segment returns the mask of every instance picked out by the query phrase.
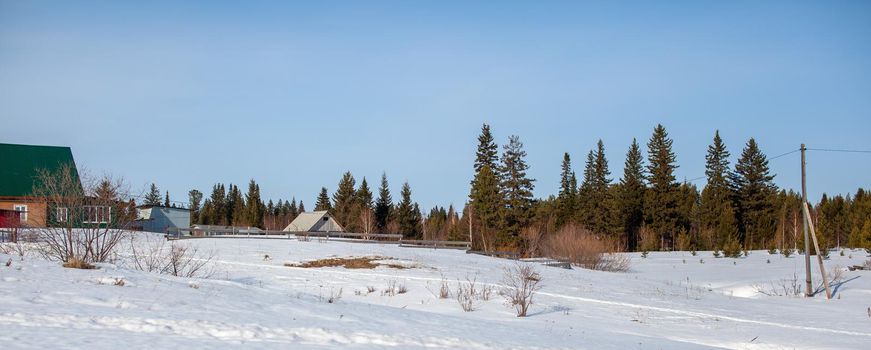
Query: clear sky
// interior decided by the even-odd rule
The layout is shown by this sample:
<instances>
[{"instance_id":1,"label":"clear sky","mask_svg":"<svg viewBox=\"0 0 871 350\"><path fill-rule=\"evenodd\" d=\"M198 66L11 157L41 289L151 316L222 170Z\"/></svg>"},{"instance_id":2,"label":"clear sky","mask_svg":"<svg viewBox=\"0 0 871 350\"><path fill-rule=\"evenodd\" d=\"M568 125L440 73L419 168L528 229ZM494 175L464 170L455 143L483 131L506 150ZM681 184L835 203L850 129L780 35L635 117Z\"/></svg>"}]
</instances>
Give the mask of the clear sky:
<instances>
[{"instance_id":1,"label":"clear sky","mask_svg":"<svg viewBox=\"0 0 871 350\"><path fill-rule=\"evenodd\" d=\"M386 171L396 200L402 182L408 180L421 206L463 204L467 197L476 142L482 122L490 123L500 145L516 133L525 144L538 198L556 193L563 151L571 153L579 173L585 156L600 137L604 141L614 179L620 178L625 152L634 137L645 144L657 122L665 125L673 139L681 180L703 176L705 148L718 128L735 159L748 138L754 136L769 157L797 149L802 142L817 148L871 149L871 1L753 1L595 2L349 1L242 1L226 2L0 1L0 142L71 146L79 167L121 175L142 191L151 181L185 202L189 188L208 193L215 182L246 184L252 177L261 184L264 199L297 197L311 209L321 185L333 190L346 169L376 186L382 171ZM812 198L871 186L871 154L810 152L809 156L809 188ZM778 186L799 189L799 156L794 154L770 161Z\"/></svg>"}]
</instances>

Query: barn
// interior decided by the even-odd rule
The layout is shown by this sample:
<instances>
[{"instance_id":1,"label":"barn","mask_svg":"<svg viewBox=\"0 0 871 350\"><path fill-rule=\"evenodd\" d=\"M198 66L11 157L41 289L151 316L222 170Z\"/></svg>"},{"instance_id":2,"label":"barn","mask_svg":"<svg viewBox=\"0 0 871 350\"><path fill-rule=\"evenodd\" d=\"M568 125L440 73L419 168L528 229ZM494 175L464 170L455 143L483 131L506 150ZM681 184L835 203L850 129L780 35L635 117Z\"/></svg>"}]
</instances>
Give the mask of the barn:
<instances>
[{"instance_id":1,"label":"barn","mask_svg":"<svg viewBox=\"0 0 871 350\"><path fill-rule=\"evenodd\" d=\"M190 210L182 208L168 207L157 205L145 205L137 207L137 218L134 224L138 229L150 232L167 233L170 229L181 228L188 228L190 225Z\"/></svg>"},{"instance_id":2,"label":"barn","mask_svg":"<svg viewBox=\"0 0 871 350\"><path fill-rule=\"evenodd\" d=\"M298 215L283 231L288 232L344 232L344 228L326 211L316 211L312 212L305 212Z\"/></svg>"}]
</instances>

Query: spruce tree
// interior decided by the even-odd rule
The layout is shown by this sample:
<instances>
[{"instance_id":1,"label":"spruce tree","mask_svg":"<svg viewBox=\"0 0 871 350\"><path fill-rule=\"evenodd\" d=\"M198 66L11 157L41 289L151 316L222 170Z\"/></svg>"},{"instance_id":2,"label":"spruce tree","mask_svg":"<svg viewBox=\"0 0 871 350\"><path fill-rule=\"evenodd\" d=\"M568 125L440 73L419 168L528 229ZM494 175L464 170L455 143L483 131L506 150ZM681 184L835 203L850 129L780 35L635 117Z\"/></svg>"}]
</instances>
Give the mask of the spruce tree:
<instances>
[{"instance_id":1,"label":"spruce tree","mask_svg":"<svg viewBox=\"0 0 871 350\"><path fill-rule=\"evenodd\" d=\"M332 212L332 206L328 192L326 188L322 186L322 188L317 199L315 207L315 211L324 211L324 210Z\"/></svg>"},{"instance_id":2,"label":"spruce tree","mask_svg":"<svg viewBox=\"0 0 871 350\"><path fill-rule=\"evenodd\" d=\"M415 213L416 206L411 197L412 193L408 182L405 182L402 187L400 194L401 197L396 209L396 219L399 225L400 233L406 238L411 238L419 236L420 213Z\"/></svg>"},{"instance_id":3,"label":"spruce tree","mask_svg":"<svg viewBox=\"0 0 871 350\"><path fill-rule=\"evenodd\" d=\"M588 152L583 173L583 178L578 192L578 196L576 202L577 210L576 219L578 223L585 227L590 228L593 224L593 218L594 212L592 195L594 183L595 161L594 153L592 150Z\"/></svg>"},{"instance_id":4,"label":"spruce tree","mask_svg":"<svg viewBox=\"0 0 871 350\"><path fill-rule=\"evenodd\" d=\"M152 182L149 193L145 196L144 201L144 205L151 205L156 206L160 205L161 197L160 192L156 185Z\"/></svg>"},{"instance_id":5,"label":"spruce tree","mask_svg":"<svg viewBox=\"0 0 871 350\"><path fill-rule=\"evenodd\" d=\"M476 232L476 236L483 238L498 230L503 199L499 189L499 181L495 174L491 169L489 165L485 165L476 176L471 188L470 199L471 218ZM491 242L482 242L481 239L477 239L473 241L474 249L489 248L485 245Z\"/></svg>"},{"instance_id":6,"label":"spruce tree","mask_svg":"<svg viewBox=\"0 0 871 350\"><path fill-rule=\"evenodd\" d=\"M201 204L203 196L203 193L195 189L189 190L189 199L190 221L192 223L198 223L201 212Z\"/></svg>"},{"instance_id":7,"label":"spruce tree","mask_svg":"<svg viewBox=\"0 0 871 350\"><path fill-rule=\"evenodd\" d=\"M169 206L170 208L170 200L169 193L167 190L165 193L165 198L163 206L168 208Z\"/></svg>"},{"instance_id":8,"label":"spruce tree","mask_svg":"<svg viewBox=\"0 0 871 350\"><path fill-rule=\"evenodd\" d=\"M351 232L359 232L356 217L355 209L357 203L356 198L356 182L350 171L346 171L343 175L337 187L337 191L333 195L333 208L332 212L336 220L347 230Z\"/></svg>"},{"instance_id":9,"label":"spruce tree","mask_svg":"<svg viewBox=\"0 0 871 350\"><path fill-rule=\"evenodd\" d=\"M628 251L635 251L638 247L639 231L643 223L644 218L643 213L645 191L643 158L637 141L634 139L626 155L626 159L624 165L624 170L620 185L619 211L622 219L622 230Z\"/></svg>"},{"instance_id":10,"label":"spruce tree","mask_svg":"<svg viewBox=\"0 0 871 350\"><path fill-rule=\"evenodd\" d=\"M391 193L390 193L388 181L385 173L383 173L381 179L381 184L379 188L379 196L375 205L375 222L377 232L386 232L388 224L389 223L393 206Z\"/></svg>"},{"instance_id":11,"label":"spruce tree","mask_svg":"<svg viewBox=\"0 0 871 350\"><path fill-rule=\"evenodd\" d=\"M713 142L708 148L706 158L706 168L705 172L707 183L702 192L700 210L701 229L711 235L713 240L711 248L718 249L723 248L727 242L731 243L732 237L737 231L737 227L728 226L735 223L734 218L723 218L729 206L728 212L735 213L732 204L732 194L729 185L730 172L728 159L730 155L717 130L714 136ZM720 221L726 219L725 223Z\"/></svg>"},{"instance_id":12,"label":"spruce tree","mask_svg":"<svg viewBox=\"0 0 871 350\"><path fill-rule=\"evenodd\" d=\"M483 124L481 134L478 138L479 143L476 155L476 159L474 165L474 169L476 173L480 172L484 165L488 165L491 169L495 171L498 159L497 146L490 131L490 126L487 124Z\"/></svg>"},{"instance_id":13,"label":"spruce tree","mask_svg":"<svg viewBox=\"0 0 871 350\"><path fill-rule=\"evenodd\" d=\"M233 205L231 215L228 219L228 221L231 225L236 226L247 225L246 210L246 204L242 196L241 192L236 185L232 185L232 189L231 193Z\"/></svg>"},{"instance_id":14,"label":"spruce tree","mask_svg":"<svg viewBox=\"0 0 871 350\"><path fill-rule=\"evenodd\" d=\"M244 225L253 226L263 228L264 207L260 195L260 189L253 179L249 183L248 191L245 198L244 215Z\"/></svg>"},{"instance_id":15,"label":"spruce tree","mask_svg":"<svg viewBox=\"0 0 871 350\"><path fill-rule=\"evenodd\" d=\"M564 155L561 167L561 177L559 193L557 200L558 202L557 207L558 209L556 221L557 226L561 226L572 219L576 211L577 187L575 176L572 170L570 155L566 152Z\"/></svg>"},{"instance_id":16,"label":"spruce tree","mask_svg":"<svg viewBox=\"0 0 871 350\"><path fill-rule=\"evenodd\" d=\"M211 210L207 211L207 221L203 223L214 225L227 225L227 210L225 188L223 184L214 184L210 198Z\"/></svg>"},{"instance_id":17,"label":"spruce tree","mask_svg":"<svg viewBox=\"0 0 871 350\"><path fill-rule=\"evenodd\" d=\"M677 168L675 155L672 150L672 142L665 128L660 124L655 127L654 132L648 143L648 177L649 189L646 194L644 213L649 227L655 235L662 250L674 246L674 235L678 227L679 216L678 205L678 186L675 180L674 172Z\"/></svg>"},{"instance_id":18,"label":"spruce tree","mask_svg":"<svg viewBox=\"0 0 871 350\"><path fill-rule=\"evenodd\" d=\"M591 210L591 219L589 223L588 228L594 232L600 234L613 234L618 230L615 218L615 205L613 196L611 190L611 178L609 178L610 173L607 160L604 153L604 143L599 139L593 158L589 188L587 209Z\"/></svg>"},{"instance_id":19,"label":"spruce tree","mask_svg":"<svg viewBox=\"0 0 871 350\"><path fill-rule=\"evenodd\" d=\"M297 216L300 212L301 213L305 212L305 208L304 204L302 200L299 201Z\"/></svg>"},{"instance_id":20,"label":"spruce tree","mask_svg":"<svg viewBox=\"0 0 871 350\"><path fill-rule=\"evenodd\" d=\"M296 200L293 196L287 209L287 214L294 218L302 211L298 205Z\"/></svg>"},{"instance_id":21,"label":"spruce tree","mask_svg":"<svg viewBox=\"0 0 871 350\"><path fill-rule=\"evenodd\" d=\"M730 176L736 205L736 216L738 220L739 239L748 250L757 247L755 240L769 234L775 230L772 200L777 188L773 184L774 175L770 174L767 157L759 149L755 139L751 138L747 143L740 157L735 166L735 172Z\"/></svg>"},{"instance_id":22,"label":"spruce tree","mask_svg":"<svg viewBox=\"0 0 871 350\"><path fill-rule=\"evenodd\" d=\"M530 218L533 199L534 179L530 179L527 174L529 167L525 160L527 154L523 149L523 145L518 136L512 135L504 147L501 162L501 187L505 204L502 217L502 229L497 237L497 244L510 244L514 243L522 228L526 226Z\"/></svg>"}]
</instances>

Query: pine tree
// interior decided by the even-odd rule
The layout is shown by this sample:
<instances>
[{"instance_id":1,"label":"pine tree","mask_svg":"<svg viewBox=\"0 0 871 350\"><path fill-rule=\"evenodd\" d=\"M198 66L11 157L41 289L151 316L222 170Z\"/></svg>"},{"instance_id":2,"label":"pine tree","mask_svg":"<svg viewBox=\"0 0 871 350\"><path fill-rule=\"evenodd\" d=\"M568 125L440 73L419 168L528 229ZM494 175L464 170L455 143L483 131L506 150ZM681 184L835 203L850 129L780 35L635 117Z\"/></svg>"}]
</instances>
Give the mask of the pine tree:
<instances>
[{"instance_id":1,"label":"pine tree","mask_svg":"<svg viewBox=\"0 0 871 350\"><path fill-rule=\"evenodd\" d=\"M643 213L645 191L643 159L638 142L634 139L626 155L626 159L624 165L624 173L621 180L619 193L620 197L619 211L621 214L623 227L622 229L629 252L638 249L639 231L643 223L644 218Z\"/></svg>"},{"instance_id":2,"label":"pine tree","mask_svg":"<svg viewBox=\"0 0 871 350\"><path fill-rule=\"evenodd\" d=\"M322 187L315 206L315 211L324 211L324 210L332 212L332 204L331 204L327 189L324 187Z\"/></svg>"},{"instance_id":3,"label":"pine tree","mask_svg":"<svg viewBox=\"0 0 871 350\"><path fill-rule=\"evenodd\" d=\"M151 205L156 206L160 205L161 196L159 190L156 185L152 182L149 193L145 196L144 201L144 205Z\"/></svg>"},{"instance_id":4,"label":"pine tree","mask_svg":"<svg viewBox=\"0 0 871 350\"><path fill-rule=\"evenodd\" d=\"M561 170L561 177L557 208L558 208L556 223L557 226L561 226L571 220L576 212L577 186L574 172L572 171L570 155L566 152L564 155Z\"/></svg>"},{"instance_id":5,"label":"pine tree","mask_svg":"<svg viewBox=\"0 0 871 350\"><path fill-rule=\"evenodd\" d=\"M236 185L231 185L231 191L229 194L231 197L232 208L230 217L228 217L228 223L234 226L239 226L247 224L245 214L246 214L245 207L246 209L246 204L242 196L241 192Z\"/></svg>"},{"instance_id":6,"label":"pine tree","mask_svg":"<svg viewBox=\"0 0 871 350\"><path fill-rule=\"evenodd\" d=\"M500 173L502 176L500 180L505 205L503 210L501 230L497 240L497 244L510 244L514 243L522 228L526 226L530 218L533 199L534 179L530 179L527 175L528 166L525 160L527 154L523 149L523 145L518 136L512 135L503 150Z\"/></svg>"},{"instance_id":7,"label":"pine tree","mask_svg":"<svg viewBox=\"0 0 871 350\"><path fill-rule=\"evenodd\" d=\"M249 183L248 191L245 196L244 217L242 221L248 226L253 226L263 228L264 206L260 196L260 189L253 179Z\"/></svg>"},{"instance_id":8,"label":"pine tree","mask_svg":"<svg viewBox=\"0 0 871 350\"><path fill-rule=\"evenodd\" d=\"M604 153L604 143L599 139L593 158L589 188L587 209L591 210L591 220L589 223L588 228L594 232L601 234L612 234L618 230L615 223L615 205L610 186L612 179L608 177L610 173L607 160Z\"/></svg>"},{"instance_id":9,"label":"pine tree","mask_svg":"<svg viewBox=\"0 0 871 350\"><path fill-rule=\"evenodd\" d=\"M357 202L356 199L355 180L350 171L344 173L337 187L337 191L333 195L333 208L332 212L336 220L347 230L351 232L359 232L355 212Z\"/></svg>"},{"instance_id":10,"label":"pine tree","mask_svg":"<svg viewBox=\"0 0 871 350\"><path fill-rule=\"evenodd\" d=\"M578 223L588 228L593 225L593 218L594 212L592 195L594 183L595 161L594 153L592 150L588 152L583 174L583 178L578 192L578 196L576 202L577 208L576 219Z\"/></svg>"},{"instance_id":11,"label":"pine tree","mask_svg":"<svg viewBox=\"0 0 871 350\"><path fill-rule=\"evenodd\" d=\"M702 192L700 210L701 230L711 233L713 246L708 248L723 248L725 244L731 240L737 229L728 225L736 223L734 218L723 218L726 211L734 213L731 190L728 182L731 175L729 168L729 154L717 130L714 136L713 142L708 148L706 159L706 168L705 172L707 183ZM722 218L728 221L721 222Z\"/></svg>"},{"instance_id":12,"label":"pine tree","mask_svg":"<svg viewBox=\"0 0 871 350\"><path fill-rule=\"evenodd\" d=\"M679 218L678 205L678 186L675 180L674 172L677 168L675 155L672 150L672 140L668 137L668 133L662 125L657 125L651 138L648 143L648 181L650 188L646 193L644 213L649 227L659 241L659 245L661 249L669 248L674 246L674 236L677 230Z\"/></svg>"},{"instance_id":13,"label":"pine tree","mask_svg":"<svg viewBox=\"0 0 871 350\"><path fill-rule=\"evenodd\" d=\"M189 197L190 221L192 223L198 223L200 219L199 218L201 214L201 204L203 196L203 193L195 189L189 190Z\"/></svg>"},{"instance_id":14,"label":"pine tree","mask_svg":"<svg viewBox=\"0 0 871 350\"><path fill-rule=\"evenodd\" d=\"M420 216L419 212L415 213L416 209L416 204L412 202L411 196L412 194L409 183L405 182L400 193L401 198L396 209L396 219L399 225L400 233L406 238L410 238L417 237L420 232L419 228L420 222Z\"/></svg>"},{"instance_id":15,"label":"pine tree","mask_svg":"<svg viewBox=\"0 0 871 350\"><path fill-rule=\"evenodd\" d=\"M770 174L767 158L759 149L755 139L750 138L743 150L742 154L735 166L735 171L731 177L731 186L733 190L736 206L736 215L739 232L739 239L748 250L756 247L754 238L761 238L773 233L775 226L772 201L776 188L773 183L774 176Z\"/></svg>"},{"instance_id":16,"label":"pine tree","mask_svg":"<svg viewBox=\"0 0 871 350\"><path fill-rule=\"evenodd\" d=\"M495 174L491 169L489 165L485 165L476 176L471 188L470 199L471 218L477 234L481 239L473 240L473 248L478 249L483 248L486 250L493 247L488 247L491 234L499 229L500 215L503 198L499 189L499 182Z\"/></svg>"},{"instance_id":17,"label":"pine tree","mask_svg":"<svg viewBox=\"0 0 871 350\"><path fill-rule=\"evenodd\" d=\"M381 184L379 188L379 196L375 206L375 212L376 230L383 233L387 231L387 227L391 217L391 213L393 205L386 173L382 173Z\"/></svg>"},{"instance_id":18,"label":"pine tree","mask_svg":"<svg viewBox=\"0 0 871 350\"><path fill-rule=\"evenodd\" d=\"M476 155L476 159L474 165L474 169L476 173L480 173L481 169L487 164L491 169L495 171L498 159L497 146L491 133L489 125L483 123L481 134L478 138L479 143Z\"/></svg>"}]
</instances>

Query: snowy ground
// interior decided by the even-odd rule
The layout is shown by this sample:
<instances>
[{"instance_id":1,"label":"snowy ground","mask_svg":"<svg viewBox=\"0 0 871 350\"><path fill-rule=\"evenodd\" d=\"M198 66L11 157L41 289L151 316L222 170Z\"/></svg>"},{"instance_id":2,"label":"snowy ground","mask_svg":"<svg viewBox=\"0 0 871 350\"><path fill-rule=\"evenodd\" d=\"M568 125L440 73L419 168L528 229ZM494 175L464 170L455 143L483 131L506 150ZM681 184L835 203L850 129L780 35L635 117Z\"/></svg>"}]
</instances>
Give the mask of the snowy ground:
<instances>
[{"instance_id":1,"label":"snowy ground","mask_svg":"<svg viewBox=\"0 0 871 350\"><path fill-rule=\"evenodd\" d=\"M779 286L796 275L802 282L803 256L783 257L758 250L741 259L715 259L710 252L651 253L646 259L632 254L632 270L626 274L540 266L544 287L536 296L529 317L517 319L498 294L478 304L474 312L463 312L455 299L439 299L436 295L442 276L448 277L453 291L458 281L477 276L477 281L498 285L508 260L466 254L462 251L403 248L392 245L285 240L214 238L182 241L215 252L215 274L210 279L188 279L142 272L104 263L98 270L69 270L34 256L20 257L0 254L0 349L37 348L288 348L323 349L340 347L374 349L411 348L514 349L694 349L719 348L756 349L867 349L871 341L871 271L846 272L833 300L767 296L756 292L754 285ZM401 269L383 267L364 269L288 267L284 264L324 258L370 255L389 257L413 268ZM844 257L833 251L827 267L861 264L867 259L865 252L847 250ZM409 292L392 296L381 294L389 284L406 285ZM337 303L327 300L342 290ZM124 286L113 284L123 278ZM367 293L369 285L377 291Z\"/></svg>"}]
</instances>

